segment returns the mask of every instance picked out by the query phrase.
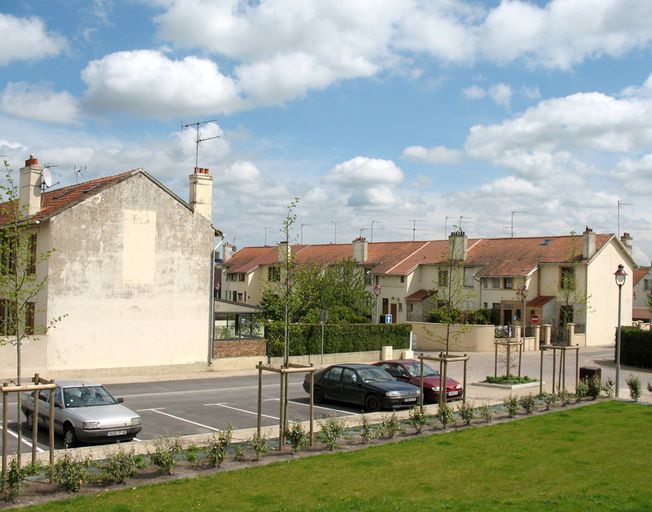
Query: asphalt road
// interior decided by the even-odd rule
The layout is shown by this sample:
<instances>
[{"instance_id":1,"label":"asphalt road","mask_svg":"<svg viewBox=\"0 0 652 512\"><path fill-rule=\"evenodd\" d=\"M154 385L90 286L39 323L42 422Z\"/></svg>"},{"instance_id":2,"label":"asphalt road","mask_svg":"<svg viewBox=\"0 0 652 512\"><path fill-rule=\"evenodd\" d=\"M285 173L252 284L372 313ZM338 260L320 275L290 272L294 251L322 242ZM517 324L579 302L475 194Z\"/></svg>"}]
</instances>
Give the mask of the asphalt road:
<instances>
[{"instance_id":1,"label":"asphalt road","mask_svg":"<svg viewBox=\"0 0 652 512\"><path fill-rule=\"evenodd\" d=\"M234 430L256 427L258 380L255 370L249 375L228 377L213 374L208 378L196 375L192 378L165 381L112 384L105 385L116 397L122 397L126 406L138 412L142 417L143 429L134 443L164 436L206 434L226 428L230 423ZM498 401L511 392L476 385L494 372L494 355L485 353L469 354L467 396L477 404L487 401ZM263 379L263 426L278 425L280 384L278 374L264 374ZM309 410L308 398L302 387L303 374L290 374L289 379L289 420L308 420ZM601 367L603 381L614 376L613 347L581 349L579 365ZM652 382L652 372L624 367L621 372L621 398L628 398L628 390L624 380L632 373L640 377L643 389L642 400L651 401L652 395L646 388L648 382ZM316 420L332 414L341 416L361 414L361 409L340 404L329 403L314 407ZM540 366L540 352L523 353L523 374L538 378ZM9 405L9 453L15 453L17 427L15 397ZM544 389L549 389L552 365L552 353L544 353ZM567 389L574 388L575 358L569 354L566 371ZM21 415L24 439L23 452L31 451L31 433L27 428ZM449 375L461 382L463 377L463 366L458 364L449 366ZM41 429L36 448L47 451L47 431ZM56 448L63 448L62 438L55 436ZM521 391L538 393L537 387ZM504 372L504 367L499 366L499 373Z\"/></svg>"}]
</instances>

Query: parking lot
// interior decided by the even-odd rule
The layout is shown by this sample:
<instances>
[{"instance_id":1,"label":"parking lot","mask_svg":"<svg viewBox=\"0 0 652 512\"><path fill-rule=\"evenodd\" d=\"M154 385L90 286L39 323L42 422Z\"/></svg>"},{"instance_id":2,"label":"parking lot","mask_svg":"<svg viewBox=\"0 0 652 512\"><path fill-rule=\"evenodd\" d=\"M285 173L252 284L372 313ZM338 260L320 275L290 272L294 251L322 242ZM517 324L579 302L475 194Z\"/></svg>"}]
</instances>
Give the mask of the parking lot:
<instances>
[{"instance_id":1,"label":"parking lot","mask_svg":"<svg viewBox=\"0 0 652 512\"><path fill-rule=\"evenodd\" d=\"M258 376L254 369L249 375L225 376L207 373L171 377L171 380L150 379L146 382L118 382L129 378L102 379L114 396L124 398L124 405L138 412L142 416L143 429L133 443L150 440L163 436L207 434L226 428L230 423L235 430L255 427L257 418ZM494 355L485 353L470 355L467 378L467 398L478 404L486 402L499 403L510 391L476 385L494 372ZM278 374L264 374L263 380L262 426L278 426L280 384ZM302 389L303 374L290 374L289 379L288 400L288 416L289 420L306 421L309 417L309 403L307 394ZM595 366L601 368L603 380L614 377L613 347L581 350L579 366ZM319 419L334 414L340 416L353 416L362 413L361 409L336 403L326 403L315 406L315 417ZM621 371L621 397L629 396L625 380L630 373L638 374L642 383L644 400L651 398L646 385L652 381L652 372L624 367ZM9 406L8 445L9 453L15 453L18 424L14 396ZM523 374L538 378L540 357L539 352L523 353ZM549 389L552 367L552 354L545 353L544 358L544 389ZM567 360L566 377L567 388L572 389L574 385L575 358ZM24 440L23 452L31 451L31 434L21 417ZM449 367L449 376L463 381L463 365L456 364ZM37 442L38 451L47 450L47 430L41 430ZM519 391L519 393L538 393L539 386ZM55 442L57 448L63 448L63 440L56 435Z\"/></svg>"}]
</instances>

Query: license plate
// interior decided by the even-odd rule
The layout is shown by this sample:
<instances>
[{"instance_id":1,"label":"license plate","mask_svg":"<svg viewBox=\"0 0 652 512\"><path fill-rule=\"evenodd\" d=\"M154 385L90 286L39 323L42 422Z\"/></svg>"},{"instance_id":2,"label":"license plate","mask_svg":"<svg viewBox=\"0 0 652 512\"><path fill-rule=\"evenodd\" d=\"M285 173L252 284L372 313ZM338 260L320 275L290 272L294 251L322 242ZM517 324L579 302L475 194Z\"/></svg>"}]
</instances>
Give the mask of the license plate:
<instances>
[{"instance_id":1,"label":"license plate","mask_svg":"<svg viewBox=\"0 0 652 512\"><path fill-rule=\"evenodd\" d=\"M448 392L448 396L455 396L459 395L459 391L450 391L452 392Z\"/></svg>"},{"instance_id":2,"label":"license plate","mask_svg":"<svg viewBox=\"0 0 652 512\"><path fill-rule=\"evenodd\" d=\"M113 431L109 431L107 434L108 437L119 436L125 435L127 434L127 430L117 430Z\"/></svg>"},{"instance_id":3,"label":"license plate","mask_svg":"<svg viewBox=\"0 0 652 512\"><path fill-rule=\"evenodd\" d=\"M416 398L414 397L412 398L407 398L403 400L406 402L415 402L416 400Z\"/></svg>"}]
</instances>

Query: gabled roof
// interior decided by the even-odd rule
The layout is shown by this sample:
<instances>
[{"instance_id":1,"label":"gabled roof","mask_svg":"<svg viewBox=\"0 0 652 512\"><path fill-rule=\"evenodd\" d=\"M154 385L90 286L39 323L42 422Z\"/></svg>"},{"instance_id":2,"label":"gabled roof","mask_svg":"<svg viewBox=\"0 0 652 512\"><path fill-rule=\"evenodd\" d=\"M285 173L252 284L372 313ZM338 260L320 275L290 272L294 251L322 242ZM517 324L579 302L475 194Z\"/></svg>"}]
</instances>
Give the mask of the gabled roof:
<instances>
[{"instance_id":1,"label":"gabled roof","mask_svg":"<svg viewBox=\"0 0 652 512\"><path fill-rule=\"evenodd\" d=\"M651 267L641 267L633 271L633 285L635 285L643 279L648 273L650 271Z\"/></svg>"},{"instance_id":2,"label":"gabled roof","mask_svg":"<svg viewBox=\"0 0 652 512\"><path fill-rule=\"evenodd\" d=\"M191 206L142 169L136 169L125 172L100 178L41 193L41 210L31 217L29 221L42 221L47 220L62 212L107 189L137 174L141 174L165 191L186 208L192 211ZM16 202L0 204L0 224L4 223L6 216L3 207ZM214 228L217 234L222 235L220 230Z\"/></svg>"},{"instance_id":3,"label":"gabled roof","mask_svg":"<svg viewBox=\"0 0 652 512\"><path fill-rule=\"evenodd\" d=\"M565 264L576 263L583 260L583 235L568 235L566 236L467 239L468 252L464 265L479 268L475 275L480 277L519 276L526 276L533 272L539 264ZM408 275L420 265L434 265L443 264L448 261L448 240L426 241L376 242L368 244L368 258L361 264L370 267L372 274L389 275ZM293 245L291 249L297 264L316 263L322 265L327 265L353 258L353 244L340 244ZM246 247L235 253L224 265L229 273L249 273L261 265L272 265L278 262L278 246L266 246L264 247ZM596 254L615 236L611 234L596 234Z\"/></svg>"}]
</instances>

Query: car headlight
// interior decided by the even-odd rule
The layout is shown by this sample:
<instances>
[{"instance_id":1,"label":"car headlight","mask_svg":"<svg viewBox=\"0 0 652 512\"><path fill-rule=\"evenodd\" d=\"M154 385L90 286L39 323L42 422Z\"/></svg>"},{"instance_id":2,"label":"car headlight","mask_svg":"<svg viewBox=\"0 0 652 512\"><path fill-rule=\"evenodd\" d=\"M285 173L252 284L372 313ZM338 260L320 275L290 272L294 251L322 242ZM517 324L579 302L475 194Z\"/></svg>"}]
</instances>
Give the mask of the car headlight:
<instances>
[{"instance_id":1,"label":"car headlight","mask_svg":"<svg viewBox=\"0 0 652 512\"><path fill-rule=\"evenodd\" d=\"M458 383L455 388L456 389L460 390L463 387L461 383Z\"/></svg>"},{"instance_id":2,"label":"car headlight","mask_svg":"<svg viewBox=\"0 0 652 512\"><path fill-rule=\"evenodd\" d=\"M439 390L440 392L440 387L438 386L434 386L436 387L432 387L432 391L438 392Z\"/></svg>"},{"instance_id":3,"label":"car headlight","mask_svg":"<svg viewBox=\"0 0 652 512\"><path fill-rule=\"evenodd\" d=\"M134 426L141 425L141 418L139 417L133 417L131 420L131 425Z\"/></svg>"},{"instance_id":4,"label":"car headlight","mask_svg":"<svg viewBox=\"0 0 652 512\"><path fill-rule=\"evenodd\" d=\"M88 430L99 429L100 427L100 422L98 421L86 421L84 422L83 423L83 428L84 430Z\"/></svg>"},{"instance_id":5,"label":"car headlight","mask_svg":"<svg viewBox=\"0 0 652 512\"><path fill-rule=\"evenodd\" d=\"M386 392L386 394L387 397L398 397L402 395L403 394L399 391L390 391Z\"/></svg>"}]
</instances>

